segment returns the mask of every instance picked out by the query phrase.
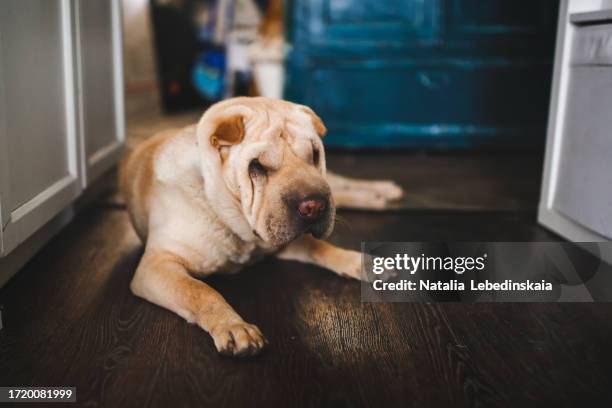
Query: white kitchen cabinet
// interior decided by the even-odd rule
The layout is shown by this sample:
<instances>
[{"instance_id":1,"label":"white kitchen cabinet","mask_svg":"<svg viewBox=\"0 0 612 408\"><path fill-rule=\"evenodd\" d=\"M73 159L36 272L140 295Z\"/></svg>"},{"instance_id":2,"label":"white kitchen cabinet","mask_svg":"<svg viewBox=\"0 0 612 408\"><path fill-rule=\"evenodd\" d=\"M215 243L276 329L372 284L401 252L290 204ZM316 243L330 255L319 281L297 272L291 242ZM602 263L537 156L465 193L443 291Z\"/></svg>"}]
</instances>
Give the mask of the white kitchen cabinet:
<instances>
[{"instance_id":1,"label":"white kitchen cabinet","mask_svg":"<svg viewBox=\"0 0 612 408\"><path fill-rule=\"evenodd\" d=\"M78 58L79 62L77 66L81 84L80 103L82 132L85 136L83 148L83 180L85 184L95 179L114 165L122 151L125 136L124 129L123 83L122 76L121 33L120 2L104 0L77 0L75 4Z\"/></svg>"},{"instance_id":2,"label":"white kitchen cabinet","mask_svg":"<svg viewBox=\"0 0 612 408\"><path fill-rule=\"evenodd\" d=\"M80 183L77 157L78 141L76 121L75 87L72 38L73 32L70 4L67 0L6 0L0 4L0 69L1 77L0 100L0 163L2 167L0 190L2 213L2 254L8 253L77 197L80 191Z\"/></svg>"},{"instance_id":3,"label":"white kitchen cabinet","mask_svg":"<svg viewBox=\"0 0 612 408\"><path fill-rule=\"evenodd\" d=\"M542 191L538 219L544 225L570 240L578 242L593 242L608 241L612 239L612 124L611 110L612 102L612 0L565 0L561 2L551 106Z\"/></svg>"},{"instance_id":4,"label":"white kitchen cabinet","mask_svg":"<svg viewBox=\"0 0 612 408\"><path fill-rule=\"evenodd\" d=\"M74 201L97 177L116 164L124 142L123 95L121 49L120 0L1 0L0 5L0 223L0 274L9 256L32 235L71 206Z\"/></svg>"}]
</instances>

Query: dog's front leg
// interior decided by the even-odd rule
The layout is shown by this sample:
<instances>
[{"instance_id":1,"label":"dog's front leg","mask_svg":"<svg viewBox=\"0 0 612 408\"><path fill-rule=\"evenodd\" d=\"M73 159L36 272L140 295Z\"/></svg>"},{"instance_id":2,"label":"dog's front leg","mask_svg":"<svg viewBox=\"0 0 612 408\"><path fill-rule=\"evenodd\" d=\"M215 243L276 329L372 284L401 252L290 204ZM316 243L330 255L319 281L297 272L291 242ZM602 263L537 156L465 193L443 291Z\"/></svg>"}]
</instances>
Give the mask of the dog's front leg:
<instances>
[{"instance_id":1,"label":"dog's front leg","mask_svg":"<svg viewBox=\"0 0 612 408\"><path fill-rule=\"evenodd\" d=\"M342 276L362 280L361 268L362 258L360 252L339 248L325 241L316 239L309 235L305 235L291 243L275 256L281 259L293 260L317 265L330 270Z\"/></svg>"},{"instance_id":2,"label":"dog's front leg","mask_svg":"<svg viewBox=\"0 0 612 408\"><path fill-rule=\"evenodd\" d=\"M260 331L256 326L246 323L232 308L218 292L203 282L191 276L186 267L187 263L180 257L166 251L147 249L138 267L130 286L133 293L149 301L172 311L192 323L196 323L210 334L218 351L224 355L242 356L253 355L261 351L267 342Z\"/></svg>"}]
</instances>

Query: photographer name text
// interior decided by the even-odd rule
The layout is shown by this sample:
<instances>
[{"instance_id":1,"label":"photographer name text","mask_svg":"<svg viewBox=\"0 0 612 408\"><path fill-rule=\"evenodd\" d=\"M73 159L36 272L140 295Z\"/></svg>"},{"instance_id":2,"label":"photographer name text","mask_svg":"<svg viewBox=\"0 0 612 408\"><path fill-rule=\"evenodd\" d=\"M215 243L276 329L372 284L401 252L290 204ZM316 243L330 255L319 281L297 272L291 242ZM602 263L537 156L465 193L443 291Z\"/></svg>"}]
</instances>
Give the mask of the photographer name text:
<instances>
[{"instance_id":1,"label":"photographer name text","mask_svg":"<svg viewBox=\"0 0 612 408\"><path fill-rule=\"evenodd\" d=\"M466 291L466 283L454 279L446 281L438 280L426 280L414 281L402 279L394 282L386 282L382 280L376 280L372 282L373 289L377 291ZM553 290L553 285L549 282L543 280L539 281L515 281L508 279L500 282L487 280L481 281L469 280L469 290L474 291L549 291Z\"/></svg>"}]
</instances>

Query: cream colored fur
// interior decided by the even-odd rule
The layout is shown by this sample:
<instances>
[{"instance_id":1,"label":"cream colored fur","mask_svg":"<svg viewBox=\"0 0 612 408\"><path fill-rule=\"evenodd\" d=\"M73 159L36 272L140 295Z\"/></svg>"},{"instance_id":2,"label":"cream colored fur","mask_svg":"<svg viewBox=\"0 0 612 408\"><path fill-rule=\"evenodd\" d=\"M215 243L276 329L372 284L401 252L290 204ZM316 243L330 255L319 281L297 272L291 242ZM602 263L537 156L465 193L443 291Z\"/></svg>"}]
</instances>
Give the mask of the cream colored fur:
<instances>
[{"instance_id":1,"label":"cream colored fur","mask_svg":"<svg viewBox=\"0 0 612 408\"><path fill-rule=\"evenodd\" d=\"M324 238L332 232L336 205L378 209L402 195L402 190L392 182L354 180L327 173L321 136L326 132L323 123L309 108L287 102L262 98L235 98L216 104L207 110L198 124L182 129L163 132L142 143L125 159L120 172L121 186L134 227L145 245L145 252L131 284L132 293L174 312L210 333L219 352L239 356L257 354L267 342L258 328L245 322L218 293L201 279L213 273L234 272L268 254L323 266L343 276L360 279L361 253L338 248L310 235L294 214L288 200L308 193L330 198L326 218L309 232ZM264 175L251 170L251 164L255 158L266 168Z\"/></svg>"}]
</instances>

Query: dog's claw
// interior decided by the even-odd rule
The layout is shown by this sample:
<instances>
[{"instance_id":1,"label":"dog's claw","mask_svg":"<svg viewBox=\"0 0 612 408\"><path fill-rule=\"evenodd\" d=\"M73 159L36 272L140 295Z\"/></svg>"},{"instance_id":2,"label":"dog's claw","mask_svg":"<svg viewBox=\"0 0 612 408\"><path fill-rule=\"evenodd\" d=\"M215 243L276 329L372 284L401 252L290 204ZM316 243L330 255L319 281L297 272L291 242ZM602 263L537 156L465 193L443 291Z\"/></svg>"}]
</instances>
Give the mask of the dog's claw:
<instances>
[{"instance_id":1,"label":"dog's claw","mask_svg":"<svg viewBox=\"0 0 612 408\"><path fill-rule=\"evenodd\" d=\"M268 342L262 334L260 330L254 325L243 322L223 325L216 327L210 333L214 340L215 346L220 354L227 356L243 357L248 356L253 356L260 353Z\"/></svg>"}]
</instances>

